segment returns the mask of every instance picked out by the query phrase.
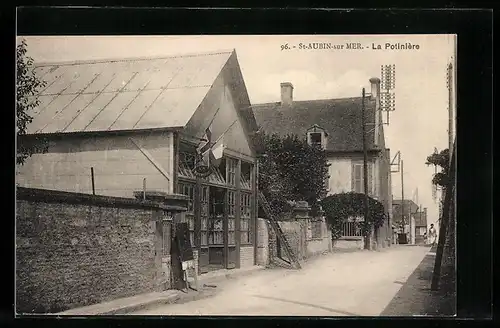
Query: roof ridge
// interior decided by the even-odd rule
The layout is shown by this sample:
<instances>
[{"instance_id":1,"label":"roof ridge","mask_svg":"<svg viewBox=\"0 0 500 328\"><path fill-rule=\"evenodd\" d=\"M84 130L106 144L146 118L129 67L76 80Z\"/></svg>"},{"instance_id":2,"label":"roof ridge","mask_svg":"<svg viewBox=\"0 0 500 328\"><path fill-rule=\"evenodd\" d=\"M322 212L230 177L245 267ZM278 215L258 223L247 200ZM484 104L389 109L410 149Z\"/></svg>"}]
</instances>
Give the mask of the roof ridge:
<instances>
[{"instance_id":1,"label":"roof ridge","mask_svg":"<svg viewBox=\"0 0 500 328\"><path fill-rule=\"evenodd\" d=\"M149 56L150 57L142 56L134 57L112 58L104 59L106 58L99 59L79 60L75 60L47 62L35 62L34 65L36 67L53 66L65 66L85 64L93 64L113 62L139 61L144 60L153 60L175 58L190 57L205 56L212 55L229 54L237 51L233 48L232 50L220 50L204 52L188 53L181 53L169 55Z\"/></svg>"},{"instance_id":2,"label":"roof ridge","mask_svg":"<svg viewBox=\"0 0 500 328\"><path fill-rule=\"evenodd\" d=\"M360 96L357 96L353 97L333 98L322 98L318 99L302 100L295 100L292 102L296 103L313 102L330 101L343 100L360 99L363 98ZM280 102L281 101L277 101L273 102L257 103L256 103L252 105L252 107L257 106L264 106L274 104L279 104ZM366 97L367 100L370 101L372 100L368 97Z\"/></svg>"}]
</instances>

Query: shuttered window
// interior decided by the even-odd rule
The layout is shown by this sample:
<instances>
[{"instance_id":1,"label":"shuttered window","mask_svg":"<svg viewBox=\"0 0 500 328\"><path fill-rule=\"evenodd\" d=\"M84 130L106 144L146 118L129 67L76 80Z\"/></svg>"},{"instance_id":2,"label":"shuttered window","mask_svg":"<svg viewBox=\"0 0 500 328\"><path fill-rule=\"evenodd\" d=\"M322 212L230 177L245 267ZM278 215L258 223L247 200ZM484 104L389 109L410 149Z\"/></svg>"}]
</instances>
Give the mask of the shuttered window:
<instances>
[{"instance_id":1,"label":"shuttered window","mask_svg":"<svg viewBox=\"0 0 500 328\"><path fill-rule=\"evenodd\" d=\"M360 162L354 162L352 165L352 191L359 193L364 193L364 181L363 174L364 170L363 163L362 161ZM373 164L369 162L367 163L368 179L368 191L369 195L373 195Z\"/></svg>"}]
</instances>

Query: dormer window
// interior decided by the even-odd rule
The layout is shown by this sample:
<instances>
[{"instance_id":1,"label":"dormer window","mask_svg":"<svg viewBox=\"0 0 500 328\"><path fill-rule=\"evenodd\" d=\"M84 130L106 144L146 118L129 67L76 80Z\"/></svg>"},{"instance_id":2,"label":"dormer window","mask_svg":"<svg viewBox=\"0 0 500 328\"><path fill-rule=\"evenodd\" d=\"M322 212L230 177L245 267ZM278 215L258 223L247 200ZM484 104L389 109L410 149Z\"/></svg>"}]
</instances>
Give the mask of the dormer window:
<instances>
[{"instance_id":1,"label":"dormer window","mask_svg":"<svg viewBox=\"0 0 500 328\"><path fill-rule=\"evenodd\" d=\"M324 149L326 146L326 142L327 134L322 128L317 125L315 125L309 129L307 133L307 138L308 144L312 146L316 146L320 147Z\"/></svg>"}]
</instances>

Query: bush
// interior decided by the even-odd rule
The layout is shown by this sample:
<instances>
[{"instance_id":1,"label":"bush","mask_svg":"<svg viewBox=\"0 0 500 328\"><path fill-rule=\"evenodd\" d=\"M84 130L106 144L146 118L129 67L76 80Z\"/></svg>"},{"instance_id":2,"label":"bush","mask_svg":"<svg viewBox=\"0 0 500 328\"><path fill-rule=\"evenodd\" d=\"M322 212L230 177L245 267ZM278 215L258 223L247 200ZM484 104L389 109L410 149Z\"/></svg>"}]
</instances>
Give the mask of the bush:
<instances>
[{"instance_id":1,"label":"bush","mask_svg":"<svg viewBox=\"0 0 500 328\"><path fill-rule=\"evenodd\" d=\"M342 236L342 223L353 217L365 217L364 203L365 195L360 193L350 192L348 193L341 193L328 196L321 201L321 205L324 212L325 218L332 232L332 236L334 240ZM368 196L368 219L363 222L357 222L356 224L361 230L365 237L370 232L373 227L377 228L382 226L387 217L382 203Z\"/></svg>"},{"instance_id":2,"label":"bush","mask_svg":"<svg viewBox=\"0 0 500 328\"><path fill-rule=\"evenodd\" d=\"M306 141L295 135L289 135L283 138L276 134L268 135L262 134L259 139L259 188L267 198L275 215L279 215L290 210L290 202L307 201L313 210L317 210L318 201L326 195L326 186L325 182L328 177L326 154L320 147L310 146Z\"/></svg>"}]
</instances>

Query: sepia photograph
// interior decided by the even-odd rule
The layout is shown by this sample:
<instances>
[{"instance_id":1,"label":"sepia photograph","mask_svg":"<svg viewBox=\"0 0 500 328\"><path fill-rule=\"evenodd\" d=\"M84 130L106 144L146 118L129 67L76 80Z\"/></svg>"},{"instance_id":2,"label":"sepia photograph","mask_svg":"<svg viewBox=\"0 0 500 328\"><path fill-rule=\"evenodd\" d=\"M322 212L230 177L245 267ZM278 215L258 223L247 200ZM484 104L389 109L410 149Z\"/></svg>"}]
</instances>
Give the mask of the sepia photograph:
<instances>
[{"instance_id":1,"label":"sepia photograph","mask_svg":"<svg viewBox=\"0 0 500 328\"><path fill-rule=\"evenodd\" d=\"M338 35L205 35L17 36L16 41L16 141L15 310L16 316L43 315L63 317L124 315L145 316L452 317L456 315L456 129L457 35L451 34Z\"/></svg>"}]
</instances>

